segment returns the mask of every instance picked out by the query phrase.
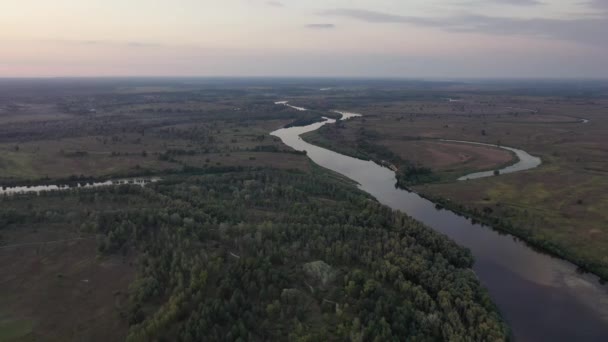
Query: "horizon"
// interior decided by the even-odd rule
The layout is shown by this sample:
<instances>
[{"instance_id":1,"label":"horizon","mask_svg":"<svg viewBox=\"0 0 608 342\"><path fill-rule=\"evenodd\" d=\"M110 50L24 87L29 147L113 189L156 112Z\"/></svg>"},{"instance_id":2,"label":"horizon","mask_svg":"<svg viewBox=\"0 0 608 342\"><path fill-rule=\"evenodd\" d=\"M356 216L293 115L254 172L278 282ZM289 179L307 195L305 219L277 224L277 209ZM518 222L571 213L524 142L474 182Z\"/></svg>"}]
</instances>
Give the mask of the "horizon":
<instances>
[{"instance_id":1,"label":"horizon","mask_svg":"<svg viewBox=\"0 0 608 342\"><path fill-rule=\"evenodd\" d=\"M463 82L494 81L519 81L523 82L530 81L608 81L608 76L602 76L594 77L590 76L552 77L548 76L542 77L510 77L506 76L498 77L484 76L474 77L463 76L453 77L429 76L412 77L404 76L332 76L282 75L277 76L269 75L256 75L252 76L244 75L193 75L189 76L173 75L144 75L142 76L124 75L90 76L0 76L0 80L97 80L155 80L168 80L172 79L179 80L243 80L254 79L265 80L322 80L326 81L339 80L351 80L372 81L376 80L399 81L436 82Z\"/></svg>"},{"instance_id":2,"label":"horizon","mask_svg":"<svg viewBox=\"0 0 608 342\"><path fill-rule=\"evenodd\" d=\"M0 17L5 28L0 34L4 50L0 57L0 78L100 77L212 77L349 78L534 79L606 79L608 74L605 61L608 57L608 2L600 0L459 0L446 4L439 0L412 0L402 3L386 0L373 1L314 0L304 3L296 1L230 0L225 2L184 0L176 2L161 0L153 2L137 0L126 3L115 0L82 3L75 0L61 0L51 3L23 2L7 4Z\"/></svg>"}]
</instances>

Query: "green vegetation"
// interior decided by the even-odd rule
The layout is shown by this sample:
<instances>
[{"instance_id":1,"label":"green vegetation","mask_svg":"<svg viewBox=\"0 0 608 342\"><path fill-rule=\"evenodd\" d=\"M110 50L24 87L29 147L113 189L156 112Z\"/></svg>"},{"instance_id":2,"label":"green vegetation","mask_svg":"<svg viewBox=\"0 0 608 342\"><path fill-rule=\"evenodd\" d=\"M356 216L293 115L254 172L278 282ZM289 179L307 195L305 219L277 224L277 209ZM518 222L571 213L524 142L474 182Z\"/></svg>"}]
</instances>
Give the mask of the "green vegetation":
<instances>
[{"instance_id":1,"label":"green vegetation","mask_svg":"<svg viewBox=\"0 0 608 342\"><path fill-rule=\"evenodd\" d=\"M420 186L415 189L430 199L446 207L488 224L500 230L508 232L520 237L537 247L571 261L585 270L593 272L604 279L608 279L608 243L604 233L608 203L600 189L608 187L606 177L586 173L578 174L562 171L561 177L556 177L555 171L548 167L544 167L525 177L514 175L503 175L473 182ZM565 186L554 188L555 182L576 183L576 187ZM587 198L594 198L593 203L584 203Z\"/></svg>"},{"instance_id":2,"label":"green vegetation","mask_svg":"<svg viewBox=\"0 0 608 342\"><path fill-rule=\"evenodd\" d=\"M146 94L123 92L103 94L94 93L81 97L68 96L52 98L55 107L38 105L36 97L18 106L13 106L0 117L0 181L3 185L18 184L75 178L111 178L168 173L178 171L188 166L268 166L307 169L309 164L305 156L295 154L278 140L269 136L268 132L292 122L308 122L320 119L319 113L299 111L276 105L270 100L232 95L229 90L211 94L189 91ZM42 116L49 107L63 112L61 116ZM86 107L94 107L96 112L89 112ZM30 96L40 96L47 101L43 93ZM283 158L289 158L289 164L283 162Z\"/></svg>"},{"instance_id":3,"label":"green vegetation","mask_svg":"<svg viewBox=\"0 0 608 342\"><path fill-rule=\"evenodd\" d=\"M67 192L46 193L38 197L24 196L3 199L0 214L4 229L11 231L46 222L81 222L79 230L87 234L99 234L98 249L104 255L137 255L137 275L129 290L129 303L120 314L129 324L128 339L133 341L156 339L193 341L200 340L275 340L287 337L294 340L449 340L453 339L496 340L506 339L506 330L488 296L470 269L473 260L469 252L406 216L378 204L343 180L324 172L304 173L261 169L191 175L176 175L144 188L129 185ZM79 205L69 207L53 204L73 202ZM122 203L125 209L115 210Z\"/></svg>"},{"instance_id":4,"label":"green vegetation","mask_svg":"<svg viewBox=\"0 0 608 342\"><path fill-rule=\"evenodd\" d=\"M439 180L438 176L434 175L431 169L426 167L407 164L398 170L397 177L398 182L397 183L400 187L406 188L411 185L429 183Z\"/></svg>"},{"instance_id":5,"label":"green vegetation","mask_svg":"<svg viewBox=\"0 0 608 342\"><path fill-rule=\"evenodd\" d=\"M9 319L5 320L0 318L0 340L5 341L12 341L22 339L31 334L32 328L32 323L27 321L14 321Z\"/></svg>"}]
</instances>

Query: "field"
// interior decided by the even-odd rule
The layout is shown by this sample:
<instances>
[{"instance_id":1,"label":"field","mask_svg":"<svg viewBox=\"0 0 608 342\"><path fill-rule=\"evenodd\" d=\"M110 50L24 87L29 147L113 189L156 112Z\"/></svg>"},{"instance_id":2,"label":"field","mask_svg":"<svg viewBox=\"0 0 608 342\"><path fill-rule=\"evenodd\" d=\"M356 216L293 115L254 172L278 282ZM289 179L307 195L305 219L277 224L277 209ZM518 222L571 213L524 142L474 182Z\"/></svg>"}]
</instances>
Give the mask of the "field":
<instances>
[{"instance_id":1,"label":"field","mask_svg":"<svg viewBox=\"0 0 608 342\"><path fill-rule=\"evenodd\" d=\"M0 257L0 267L2 274L0 281L0 300L2 320L0 324L1 340L14 341L57 340L78 340L103 341L120 339L127 333L128 325L119 318L127 309L129 285L136 278L135 254L100 256L98 252L98 236L80 224L85 220L83 212L103 208L116 211L122 204L108 202L95 205L84 205L73 198L59 198L50 203L46 197L30 199L16 199L3 205L4 209L44 208L46 219L27 224L8 224L2 219Z\"/></svg>"},{"instance_id":2,"label":"field","mask_svg":"<svg viewBox=\"0 0 608 342\"><path fill-rule=\"evenodd\" d=\"M311 118L311 114L298 112L285 107L274 105L272 101L230 96L228 89L222 97L178 92L145 94L126 92L122 88L114 94L94 94L78 100L60 97L51 102L46 98L40 99L34 96L4 99L0 105L0 181L5 184L47 179L64 179L76 176L104 178L171 172L190 166L252 166L281 165L281 167L308 168L306 156L291 153L278 141L267 134L295 120ZM286 157L289 163L280 163Z\"/></svg>"}]
</instances>

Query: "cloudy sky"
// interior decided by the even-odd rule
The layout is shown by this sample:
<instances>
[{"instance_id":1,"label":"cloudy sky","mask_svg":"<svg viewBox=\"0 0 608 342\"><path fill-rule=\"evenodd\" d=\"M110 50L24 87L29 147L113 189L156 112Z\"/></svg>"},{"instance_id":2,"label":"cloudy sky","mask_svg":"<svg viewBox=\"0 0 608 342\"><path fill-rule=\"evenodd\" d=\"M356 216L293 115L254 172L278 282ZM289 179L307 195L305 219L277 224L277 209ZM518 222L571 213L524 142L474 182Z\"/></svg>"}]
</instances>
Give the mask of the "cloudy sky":
<instances>
[{"instance_id":1,"label":"cloudy sky","mask_svg":"<svg viewBox=\"0 0 608 342\"><path fill-rule=\"evenodd\" d=\"M0 77L65 76L326 76L373 77L608 77L608 0L256 0L4 0L0 12Z\"/></svg>"}]
</instances>

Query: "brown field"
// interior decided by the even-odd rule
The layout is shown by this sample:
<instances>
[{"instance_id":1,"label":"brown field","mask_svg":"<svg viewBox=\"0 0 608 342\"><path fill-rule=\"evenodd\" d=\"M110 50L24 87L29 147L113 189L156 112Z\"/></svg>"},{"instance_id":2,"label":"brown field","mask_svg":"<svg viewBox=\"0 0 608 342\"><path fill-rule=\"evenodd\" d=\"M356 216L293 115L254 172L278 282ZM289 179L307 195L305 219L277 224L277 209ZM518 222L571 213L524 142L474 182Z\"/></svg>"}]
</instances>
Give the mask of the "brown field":
<instances>
[{"instance_id":1,"label":"brown field","mask_svg":"<svg viewBox=\"0 0 608 342\"><path fill-rule=\"evenodd\" d=\"M492 169L496 167L513 161L513 155L508 151L491 147L470 145L446 142L429 141L395 140L381 140L379 143L394 150L400 157L428 167L435 170L452 170L463 168L478 170Z\"/></svg>"},{"instance_id":2,"label":"brown field","mask_svg":"<svg viewBox=\"0 0 608 342\"><path fill-rule=\"evenodd\" d=\"M0 248L0 313L1 339L5 341L70 340L104 341L124 339L128 327L120 315L125 308L128 285L134 280L135 268L131 262L131 258L113 257L100 259L97 252L97 241L93 239L85 240ZM34 241L53 241L73 237L68 234L49 233L40 232L50 227L42 227L34 232L3 232L3 236L13 243L30 243ZM24 235L18 237L12 234Z\"/></svg>"},{"instance_id":3,"label":"brown field","mask_svg":"<svg viewBox=\"0 0 608 342\"><path fill-rule=\"evenodd\" d=\"M311 166L310 160L304 155L284 153L256 152L235 152L237 153L209 154L193 157L179 157L178 159L187 165L195 167L216 166L229 166L252 167L268 167L282 169L295 169L309 171Z\"/></svg>"},{"instance_id":4,"label":"brown field","mask_svg":"<svg viewBox=\"0 0 608 342\"><path fill-rule=\"evenodd\" d=\"M96 191L94 201L82 201L77 195L64 193L51 193L46 195L0 198L2 208L19 212L31 210L32 214L43 213L46 219L42 223L12 224L0 226L0 341L117 341L124 340L129 326L124 316L127 311L129 286L135 278L137 267L137 250L105 256L100 255L97 232L83 222L89 221L88 215L97 210L115 211L127 206L131 208L155 208L160 204L142 201L140 197L127 195L118 201L111 201L112 196Z\"/></svg>"},{"instance_id":5,"label":"brown field","mask_svg":"<svg viewBox=\"0 0 608 342\"><path fill-rule=\"evenodd\" d=\"M56 120L67 119L73 116L59 110L55 104L41 104L19 103L17 104L12 104L4 106L0 105L0 124L15 123Z\"/></svg>"},{"instance_id":6,"label":"brown field","mask_svg":"<svg viewBox=\"0 0 608 342\"><path fill-rule=\"evenodd\" d=\"M84 104L69 104L61 113L59 105L51 103L37 103L4 104L6 111L0 112L0 181L20 181L46 178L59 179L82 175L89 177L106 177L141 174L147 172L159 173L180 170L185 166L215 166L219 163L224 166L271 166L284 167L280 160L288 159L290 167L308 169L304 156L299 162L294 155L279 153L288 150L280 141L269 136L269 132L286 125L297 112L288 110L284 118L280 115L267 113L285 111L268 100L261 105L252 106L240 99L217 99L213 102L199 101L166 102L162 100L163 96L178 96L158 93L151 95L128 95L133 97L132 101L118 100L127 95L121 95L115 99L106 95L96 102L87 98ZM189 153L188 158L182 158L178 155L160 156L171 151ZM261 147L278 153L260 153L256 149ZM93 113L88 108L97 108Z\"/></svg>"}]
</instances>

